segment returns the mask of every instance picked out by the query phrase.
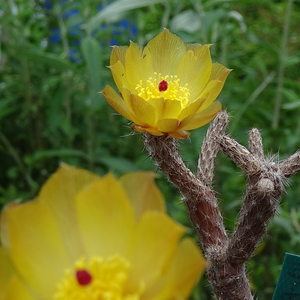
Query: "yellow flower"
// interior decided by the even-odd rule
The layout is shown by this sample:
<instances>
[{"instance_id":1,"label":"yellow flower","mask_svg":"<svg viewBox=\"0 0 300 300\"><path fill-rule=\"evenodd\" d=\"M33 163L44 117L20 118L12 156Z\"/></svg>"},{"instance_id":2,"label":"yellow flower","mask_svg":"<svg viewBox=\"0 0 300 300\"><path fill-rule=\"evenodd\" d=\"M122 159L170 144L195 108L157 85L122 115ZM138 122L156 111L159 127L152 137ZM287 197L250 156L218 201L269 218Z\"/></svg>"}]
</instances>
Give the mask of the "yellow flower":
<instances>
[{"instance_id":1,"label":"yellow flower","mask_svg":"<svg viewBox=\"0 0 300 300\"><path fill-rule=\"evenodd\" d=\"M154 173L138 172L125 174L118 181L110 174L102 178L84 170L62 165L43 187L35 200L21 204L13 203L3 210L1 219L1 240L3 247L0 252L0 274L1 300L149 300L172 300L187 299L191 291L205 267L205 262L195 243L189 238L181 238L186 229L174 221L166 215L164 201L154 182ZM12 261L16 273L12 273L8 258Z\"/></svg>"},{"instance_id":2,"label":"yellow flower","mask_svg":"<svg viewBox=\"0 0 300 300\"><path fill-rule=\"evenodd\" d=\"M177 36L166 29L154 38L142 49L135 43L131 42L129 47L123 46L114 46L110 60L110 69L120 94L116 93L112 87L106 86L102 92L108 103L119 113L134 123L132 127L135 131L160 136L166 134L179 139L186 138L190 135L186 130L196 129L210 122L221 109L221 103L213 102L219 94L230 71L219 63L212 63L209 49L211 45L186 44Z\"/></svg>"}]
</instances>

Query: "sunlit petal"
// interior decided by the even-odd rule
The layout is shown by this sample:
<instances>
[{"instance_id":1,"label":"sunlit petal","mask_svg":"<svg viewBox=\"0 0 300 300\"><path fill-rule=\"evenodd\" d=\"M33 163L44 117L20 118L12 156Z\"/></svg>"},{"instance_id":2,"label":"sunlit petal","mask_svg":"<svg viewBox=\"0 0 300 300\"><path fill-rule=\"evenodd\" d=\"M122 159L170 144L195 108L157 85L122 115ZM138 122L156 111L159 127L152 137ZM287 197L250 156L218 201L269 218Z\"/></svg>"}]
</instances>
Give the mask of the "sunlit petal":
<instances>
[{"instance_id":1,"label":"sunlit petal","mask_svg":"<svg viewBox=\"0 0 300 300\"><path fill-rule=\"evenodd\" d=\"M32 290L33 289L40 297L45 298L53 294L56 282L63 274L63 270L69 266L71 262L70 258L64 247L64 243L57 224L50 211L44 203L37 201L30 201L23 204L13 207L7 211L7 217L10 245L9 249L11 258L20 275Z\"/></svg>"},{"instance_id":2,"label":"sunlit petal","mask_svg":"<svg viewBox=\"0 0 300 300\"><path fill-rule=\"evenodd\" d=\"M128 46L113 46L113 47L110 59L110 65L114 65L116 63L120 61L124 66L125 64L125 56L128 49Z\"/></svg>"},{"instance_id":3,"label":"sunlit petal","mask_svg":"<svg viewBox=\"0 0 300 300\"><path fill-rule=\"evenodd\" d=\"M186 238L181 241L179 247L176 248L175 258L169 266L166 267L171 271L167 272L165 277L162 277L161 280L155 283L145 296L146 299L172 299L172 295L175 293L179 299L187 299L198 279L197 276L200 276L205 270L206 266L206 262L200 254L198 249L194 242L190 238Z\"/></svg>"},{"instance_id":4,"label":"sunlit petal","mask_svg":"<svg viewBox=\"0 0 300 300\"><path fill-rule=\"evenodd\" d=\"M196 48L194 51L190 50L185 53L181 59L177 70L177 74L181 81L183 85L187 84L190 91L190 102L196 99L207 84L209 80L211 73L212 69L212 65L210 53L209 49L211 45L204 45Z\"/></svg>"},{"instance_id":5,"label":"sunlit petal","mask_svg":"<svg viewBox=\"0 0 300 300\"><path fill-rule=\"evenodd\" d=\"M134 172L128 173L120 177L120 182L125 190L134 209L137 220L142 216L142 214L149 210L153 210L163 212L165 212L166 209L162 194L161 193L155 184L154 179L157 175L155 173L147 172Z\"/></svg>"},{"instance_id":6,"label":"sunlit petal","mask_svg":"<svg viewBox=\"0 0 300 300\"><path fill-rule=\"evenodd\" d=\"M130 242L134 224L134 213L131 207L127 196L120 184L112 175L108 175L102 179L95 182L78 194L77 199L78 217L82 236L87 254L91 256L95 255L108 256L117 253L127 256L131 247Z\"/></svg>"},{"instance_id":7,"label":"sunlit petal","mask_svg":"<svg viewBox=\"0 0 300 300\"><path fill-rule=\"evenodd\" d=\"M179 120L175 119L163 119L158 121L158 127L157 127L159 131L167 133L176 131L180 122Z\"/></svg>"},{"instance_id":8,"label":"sunlit petal","mask_svg":"<svg viewBox=\"0 0 300 300\"><path fill-rule=\"evenodd\" d=\"M205 109L217 98L221 91L224 85L225 81L227 77L231 71L220 64L218 63L214 63L213 66L212 72L209 83L201 94L201 97L206 97L206 99L202 106L201 105L201 110Z\"/></svg>"},{"instance_id":9,"label":"sunlit petal","mask_svg":"<svg viewBox=\"0 0 300 300\"><path fill-rule=\"evenodd\" d=\"M119 113L129 120L133 121L134 122L138 122L138 120L132 113L129 109L124 100L119 94L117 94L113 88L107 85L103 91L102 92L102 93L105 97L108 103Z\"/></svg>"},{"instance_id":10,"label":"sunlit petal","mask_svg":"<svg viewBox=\"0 0 300 300\"><path fill-rule=\"evenodd\" d=\"M148 211L142 216L138 225L137 233L131 259L132 263L131 276L132 284L136 284L135 281L142 277L145 284L149 285L159 278L164 271L165 265L169 260L171 256L174 252L179 239L184 232L184 228L178 224L175 223L164 215L157 212L152 212Z\"/></svg>"},{"instance_id":11,"label":"sunlit petal","mask_svg":"<svg viewBox=\"0 0 300 300\"><path fill-rule=\"evenodd\" d=\"M30 292L30 291L26 286L24 282L15 274L10 280L10 281L6 289L6 293L4 296L3 300L37 300L36 296L35 294ZM2 300L1 295L4 291L2 290L1 289L0 298ZM45 299L47 298L42 298Z\"/></svg>"},{"instance_id":12,"label":"sunlit petal","mask_svg":"<svg viewBox=\"0 0 300 300\"><path fill-rule=\"evenodd\" d=\"M209 107L202 111L196 114L188 116L187 118L183 119L180 125L181 128L187 130L191 130L203 126L213 120L216 115L221 109L221 103L219 102L213 102Z\"/></svg>"},{"instance_id":13,"label":"sunlit petal","mask_svg":"<svg viewBox=\"0 0 300 300\"><path fill-rule=\"evenodd\" d=\"M155 126L156 116L156 112L154 107L148 102L143 99L137 95L133 94L132 93L128 99L130 103L130 107L134 114L139 118L139 122L134 122L140 125L146 125L150 126L151 125Z\"/></svg>"},{"instance_id":14,"label":"sunlit petal","mask_svg":"<svg viewBox=\"0 0 300 300\"><path fill-rule=\"evenodd\" d=\"M151 53L146 53L135 43L131 42L129 47L126 53L125 61L126 73L126 79L130 86L133 91L137 85L141 80L146 81L153 73L153 66L152 57Z\"/></svg>"},{"instance_id":15,"label":"sunlit petal","mask_svg":"<svg viewBox=\"0 0 300 300\"><path fill-rule=\"evenodd\" d=\"M153 63L153 68L156 72L161 73L164 75L173 74L175 75L176 70L180 60L186 51L186 46L184 42L177 36L173 34L168 30L164 29L160 34L155 37L148 43L146 47L152 55Z\"/></svg>"},{"instance_id":16,"label":"sunlit petal","mask_svg":"<svg viewBox=\"0 0 300 300\"><path fill-rule=\"evenodd\" d=\"M191 103L182 110L178 117L179 120L181 120L187 117L187 116L195 114L201 107L203 103L206 99L204 98L200 98Z\"/></svg>"},{"instance_id":17,"label":"sunlit petal","mask_svg":"<svg viewBox=\"0 0 300 300\"><path fill-rule=\"evenodd\" d=\"M125 69L123 64L120 61L114 64L109 67L112 73L112 75L117 86L120 91L122 87L129 88L130 88L129 84L125 75Z\"/></svg>"}]
</instances>

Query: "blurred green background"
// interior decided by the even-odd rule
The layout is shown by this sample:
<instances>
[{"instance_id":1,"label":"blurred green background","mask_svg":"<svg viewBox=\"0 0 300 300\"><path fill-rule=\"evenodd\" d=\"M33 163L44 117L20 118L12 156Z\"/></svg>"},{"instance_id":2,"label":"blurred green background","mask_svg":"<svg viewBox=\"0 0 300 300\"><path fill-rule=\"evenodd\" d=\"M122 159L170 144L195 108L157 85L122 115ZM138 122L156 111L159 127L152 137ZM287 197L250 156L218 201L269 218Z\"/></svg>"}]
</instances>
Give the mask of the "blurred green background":
<instances>
[{"instance_id":1,"label":"blurred green background","mask_svg":"<svg viewBox=\"0 0 300 300\"><path fill-rule=\"evenodd\" d=\"M285 158L296 151L300 144L300 64L300 1L252 0L237 1L215 0L130 0L108 1L8 0L0 2L0 153L1 157L0 190L0 206L16 198L29 199L36 195L41 185L57 168L61 161L102 174L112 171L117 175L134 170L148 170L157 171L144 149L141 134L132 134L127 120L115 114L99 92L108 84L113 84L107 65L109 65L110 45L127 45L131 39L143 45L166 27L187 42L212 43L212 58L233 70L227 80L219 99L232 117L228 132L246 146L248 131L253 127L259 128L262 133L266 153L276 156L276 160ZM264 239L256 254L247 264L250 281L256 296L261 299L271 299L285 252L300 253L300 177L296 176L290 180L277 215L269 227L269 234ZM245 187L245 179L240 170L221 153L217 160L215 182L228 231L233 229L235 219ZM179 221L191 227L179 194L165 179L159 171L159 177L157 181L167 201L170 214ZM190 168L195 169L199 150L207 127L192 131L190 139L180 142L180 150ZM212 299L211 292L205 278L195 290L192 299Z\"/></svg>"}]
</instances>

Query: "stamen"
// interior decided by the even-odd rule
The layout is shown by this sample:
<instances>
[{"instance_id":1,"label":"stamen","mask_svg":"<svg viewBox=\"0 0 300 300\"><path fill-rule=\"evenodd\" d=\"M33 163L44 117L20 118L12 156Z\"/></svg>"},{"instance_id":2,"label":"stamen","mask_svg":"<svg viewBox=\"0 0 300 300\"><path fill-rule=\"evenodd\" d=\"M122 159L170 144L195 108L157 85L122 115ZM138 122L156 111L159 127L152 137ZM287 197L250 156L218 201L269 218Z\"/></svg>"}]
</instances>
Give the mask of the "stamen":
<instances>
[{"instance_id":1,"label":"stamen","mask_svg":"<svg viewBox=\"0 0 300 300\"><path fill-rule=\"evenodd\" d=\"M183 108L188 102L190 95L190 91L188 87L188 82L183 85L180 82L180 80L177 75L168 75L164 76L160 73L154 72L153 75L146 80L140 80L138 84L136 85L135 89L137 92L138 96L146 100L163 97L163 98L171 100L181 100Z\"/></svg>"},{"instance_id":2,"label":"stamen","mask_svg":"<svg viewBox=\"0 0 300 300\"><path fill-rule=\"evenodd\" d=\"M165 91L168 89L168 82L164 80L163 80L159 83L158 88L160 92Z\"/></svg>"},{"instance_id":3,"label":"stamen","mask_svg":"<svg viewBox=\"0 0 300 300\"><path fill-rule=\"evenodd\" d=\"M80 269L82 270L77 270L76 273L76 278L78 282L80 285L85 286L91 283L92 279L92 275L86 270L84 269Z\"/></svg>"}]
</instances>

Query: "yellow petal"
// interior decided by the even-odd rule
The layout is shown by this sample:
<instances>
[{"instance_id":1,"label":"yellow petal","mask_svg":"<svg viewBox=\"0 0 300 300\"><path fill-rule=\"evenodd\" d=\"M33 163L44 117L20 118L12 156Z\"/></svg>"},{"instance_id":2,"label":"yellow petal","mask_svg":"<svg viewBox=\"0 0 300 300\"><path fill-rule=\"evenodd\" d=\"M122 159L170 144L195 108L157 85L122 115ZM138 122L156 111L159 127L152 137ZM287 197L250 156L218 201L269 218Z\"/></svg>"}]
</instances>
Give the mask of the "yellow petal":
<instances>
[{"instance_id":1,"label":"yellow petal","mask_svg":"<svg viewBox=\"0 0 300 300\"><path fill-rule=\"evenodd\" d=\"M7 249L0 247L0 300L4 300L5 299L4 297L6 294L6 290L7 292L9 282L14 272L13 266L8 253Z\"/></svg>"},{"instance_id":2,"label":"yellow petal","mask_svg":"<svg viewBox=\"0 0 300 300\"><path fill-rule=\"evenodd\" d=\"M217 98L221 91L227 77L231 71L231 70L218 63L214 63L211 76L210 81L201 94L201 97L206 97L206 99L202 106L201 105L201 110L205 109Z\"/></svg>"},{"instance_id":3,"label":"yellow petal","mask_svg":"<svg viewBox=\"0 0 300 300\"><path fill-rule=\"evenodd\" d=\"M201 254L198 247L192 240L193 239L185 238L176 249L175 257L172 264L171 264L169 272L171 273L170 280L169 290L169 294L181 295L182 299L186 299L199 279L200 276L204 273L206 266L206 262ZM171 280L172 277L173 283Z\"/></svg>"},{"instance_id":4,"label":"yellow petal","mask_svg":"<svg viewBox=\"0 0 300 300\"><path fill-rule=\"evenodd\" d=\"M130 272L129 289L131 285L136 286L142 279L146 286L151 284L158 279L165 270L165 266L169 261L176 248L179 239L182 235L185 229L180 225L176 223L166 215L158 212L148 211L142 216L138 225L137 233L131 258L132 266Z\"/></svg>"},{"instance_id":5,"label":"yellow petal","mask_svg":"<svg viewBox=\"0 0 300 300\"><path fill-rule=\"evenodd\" d=\"M138 121L129 109L126 104L123 98L117 94L113 88L107 85L103 91L102 92L106 100L116 111L129 120L133 121L134 122L138 122Z\"/></svg>"},{"instance_id":6,"label":"yellow petal","mask_svg":"<svg viewBox=\"0 0 300 300\"><path fill-rule=\"evenodd\" d=\"M138 120L133 123L135 123L139 125L146 125L150 127L156 127L156 111L154 107L149 103L148 102L137 95L133 94L132 93L128 99L129 103L129 108L134 114Z\"/></svg>"},{"instance_id":7,"label":"yellow petal","mask_svg":"<svg viewBox=\"0 0 300 300\"><path fill-rule=\"evenodd\" d=\"M186 51L186 46L184 42L177 36L171 33L165 28L163 31L151 40L149 42L146 47L152 56L153 62L153 70L157 72L162 74L162 76L171 75L175 74L179 61Z\"/></svg>"},{"instance_id":8,"label":"yellow petal","mask_svg":"<svg viewBox=\"0 0 300 300\"><path fill-rule=\"evenodd\" d=\"M179 63L178 68L176 73L180 79L180 82L183 87L186 83L189 89L190 93L190 101L195 100L200 94L207 84L211 74L212 69L212 65L210 53L209 49L211 45L205 45L197 47L194 51L190 50L185 53L181 59Z\"/></svg>"},{"instance_id":9,"label":"yellow petal","mask_svg":"<svg viewBox=\"0 0 300 300\"><path fill-rule=\"evenodd\" d=\"M126 78L125 74L125 70L124 66L121 62L117 62L109 67L112 73L112 75L118 89L120 90L124 87L129 88L129 84Z\"/></svg>"},{"instance_id":10,"label":"yellow petal","mask_svg":"<svg viewBox=\"0 0 300 300\"><path fill-rule=\"evenodd\" d=\"M189 50L190 50L194 51L200 47L198 46L203 46L201 44L197 43L192 43L194 44L188 43L186 43L187 52Z\"/></svg>"},{"instance_id":11,"label":"yellow petal","mask_svg":"<svg viewBox=\"0 0 300 300\"><path fill-rule=\"evenodd\" d=\"M87 254L90 256L109 256L117 253L126 257L130 249L130 244L134 223L134 213L127 196L123 188L113 176L110 174L95 182L78 194L77 199L78 215L80 227Z\"/></svg>"},{"instance_id":12,"label":"yellow petal","mask_svg":"<svg viewBox=\"0 0 300 300\"><path fill-rule=\"evenodd\" d=\"M172 100L161 98L155 99L157 98L155 98L147 100L148 104L149 102L154 108L156 113L157 119L157 120L166 119L177 119L177 118L180 114L182 110L182 102L179 100Z\"/></svg>"},{"instance_id":13,"label":"yellow petal","mask_svg":"<svg viewBox=\"0 0 300 300\"><path fill-rule=\"evenodd\" d=\"M19 205L20 201L21 200L15 200L5 205L1 212L0 225L0 241L2 246L8 248L10 243L9 238L8 225L7 216L7 212L13 207Z\"/></svg>"},{"instance_id":14,"label":"yellow petal","mask_svg":"<svg viewBox=\"0 0 300 300\"><path fill-rule=\"evenodd\" d=\"M182 110L178 117L178 120L181 120L185 118L190 115L195 114L199 109L205 100L205 98L200 98L195 101L191 103Z\"/></svg>"},{"instance_id":15,"label":"yellow petal","mask_svg":"<svg viewBox=\"0 0 300 300\"><path fill-rule=\"evenodd\" d=\"M153 69L152 55L148 51L144 52L142 50L136 43L131 42L127 52L126 51L125 64L126 73L125 75L128 82L130 86L132 92L134 92L135 88L140 81L141 80L145 82L149 77L153 75L154 70Z\"/></svg>"},{"instance_id":16,"label":"yellow petal","mask_svg":"<svg viewBox=\"0 0 300 300\"><path fill-rule=\"evenodd\" d=\"M48 299L49 295L53 295L56 285L57 280L63 276L63 272L71 263L69 255L64 248L64 244L56 223L49 210L44 203L34 200L13 207L7 210L7 215L8 229L10 241L10 252L11 258L19 274L33 291L43 299Z\"/></svg>"},{"instance_id":17,"label":"yellow petal","mask_svg":"<svg viewBox=\"0 0 300 300\"><path fill-rule=\"evenodd\" d=\"M159 300L170 299L187 299L198 280L205 270L206 266L206 262L196 244L189 238L185 238L180 242L168 267L166 274L163 278L146 292L145 299L155 299Z\"/></svg>"},{"instance_id":18,"label":"yellow petal","mask_svg":"<svg viewBox=\"0 0 300 300\"><path fill-rule=\"evenodd\" d=\"M185 130L181 129L182 128L177 128L176 131L171 132L170 131L169 136L172 137L176 139L187 139L189 137L190 133Z\"/></svg>"},{"instance_id":19,"label":"yellow petal","mask_svg":"<svg viewBox=\"0 0 300 300\"><path fill-rule=\"evenodd\" d=\"M190 130L198 128L208 123L212 120L213 120L216 115L221 109L221 103L219 102L213 102L209 107L202 111L196 114L186 117L188 118L183 119L179 127L186 130Z\"/></svg>"},{"instance_id":20,"label":"yellow petal","mask_svg":"<svg viewBox=\"0 0 300 300\"><path fill-rule=\"evenodd\" d=\"M133 124L132 123L131 127L133 130L141 133L149 133L155 136L161 136L165 134L153 128L145 126L145 127L139 125Z\"/></svg>"},{"instance_id":21,"label":"yellow petal","mask_svg":"<svg viewBox=\"0 0 300 300\"><path fill-rule=\"evenodd\" d=\"M164 200L162 195L160 191L157 187L154 180L157 174L150 172L132 172L121 176L119 180L126 192L128 196L134 210L136 218L139 219L143 213L150 210L154 210L162 212L165 212L166 209Z\"/></svg>"},{"instance_id":22,"label":"yellow petal","mask_svg":"<svg viewBox=\"0 0 300 300\"><path fill-rule=\"evenodd\" d=\"M159 131L166 133L170 133L174 131L177 129L180 123L180 121L176 119L163 119L158 121L158 125L157 127Z\"/></svg>"},{"instance_id":23,"label":"yellow petal","mask_svg":"<svg viewBox=\"0 0 300 300\"><path fill-rule=\"evenodd\" d=\"M125 64L125 56L128 49L128 46L113 46L113 48L110 59L110 65L112 65L120 61L124 66Z\"/></svg>"},{"instance_id":24,"label":"yellow petal","mask_svg":"<svg viewBox=\"0 0 300 300\"><path fill-rule=\"evenodd\" d=\"M35 296L31 293L30 292L25 285L17 275L14 275L11 279L7 288L6 294L3 300L37 300L37 297ZM0 299L2 300L1 296L0 294ZM48 298L44 298L42 299L46 299Z\"/></svg>"},{"instance_id":25,"label":"yellow petal","mask_svg":"<svg viewBox=\"0 0 300 300\"><path fill-rule=\"evenodd\" d=\"M38 200L47 206L52 214L61 234L63 237L64 245L69 254L70 259L74 260L83 255L83 250L79 232L75 199L77 193L91 183L100 178L101 177L97 175L82 169L72 167L66 164L62 164L58 170L54 173L42 188L38 197Z\"/></svg>"}]
</instances>

